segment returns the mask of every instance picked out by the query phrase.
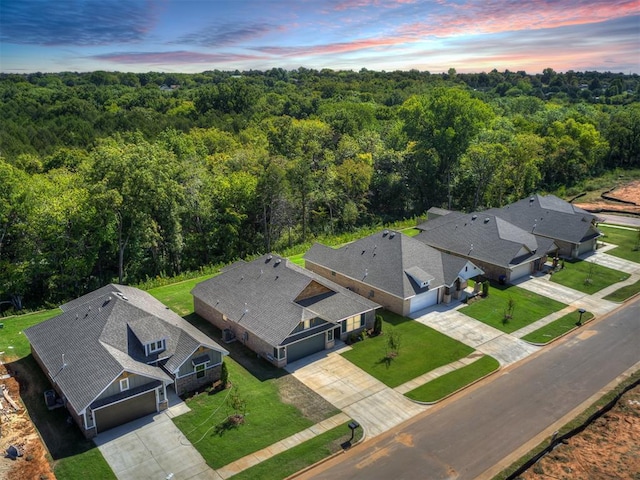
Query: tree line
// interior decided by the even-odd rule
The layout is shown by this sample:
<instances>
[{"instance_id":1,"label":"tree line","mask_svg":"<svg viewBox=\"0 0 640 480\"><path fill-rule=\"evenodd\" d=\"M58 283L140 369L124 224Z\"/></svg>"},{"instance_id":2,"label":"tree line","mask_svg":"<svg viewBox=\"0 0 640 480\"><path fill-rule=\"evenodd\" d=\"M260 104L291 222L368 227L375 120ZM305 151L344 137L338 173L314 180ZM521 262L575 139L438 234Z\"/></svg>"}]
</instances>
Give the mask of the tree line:
<instances>
[{"instance_id":1,"label":"tree line","mask_svg":"<svg viewBox=\"0 0 640 480\"><path fill-rule=\"evenodd\" d=\"M70 299L111 281L134 283L156 276L168 276L257 253L281 249L321 236L422 214L432 206L469 210L500 206L536 191L568 187L609 169L640 167L640 78L636 75L589 72L557 73L548 68L540 75L506 72L431 75L427 72L346 72L272 69L266 72L205 72L201 74L140 74L109 72L0 75L0 258L0 301L19 294L31 306Z\"/></svg>"}]
</instances>

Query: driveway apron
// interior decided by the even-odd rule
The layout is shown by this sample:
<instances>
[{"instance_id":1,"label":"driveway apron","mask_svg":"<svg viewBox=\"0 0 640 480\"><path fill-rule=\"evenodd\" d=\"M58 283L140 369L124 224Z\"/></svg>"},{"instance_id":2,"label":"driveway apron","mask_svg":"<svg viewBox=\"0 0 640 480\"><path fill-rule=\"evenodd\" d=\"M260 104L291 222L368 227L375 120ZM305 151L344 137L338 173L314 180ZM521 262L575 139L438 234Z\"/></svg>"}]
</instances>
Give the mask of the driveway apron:
<instances>
[{"instance_id":1,"label":"driveway apron","mask_svg":"<svg viewBox=\"0 0 640 480\"><path fill-rule=\"evenodd\" d=\"M357 367L339 354L344 349L340 349L302 359L285 367L292 375L361 425L366 433L367 437L374 437L396 426L423 411L427 408L416 404Z\"/></svg>"},{"instance_id":2,"label":"driveway apron","mask_svg":"<svg viewBox=\"0 0 640 480\"><path fill-rule=\"evenodd\" d=\"M202 457L170 419L172 415L185 409L184 404L179 404L163 412L147 416L99 434L93 441L119 480L156 480L160 479L183 480L221 480L216 472L209 468Z\"/></svg>"}]
</instances>

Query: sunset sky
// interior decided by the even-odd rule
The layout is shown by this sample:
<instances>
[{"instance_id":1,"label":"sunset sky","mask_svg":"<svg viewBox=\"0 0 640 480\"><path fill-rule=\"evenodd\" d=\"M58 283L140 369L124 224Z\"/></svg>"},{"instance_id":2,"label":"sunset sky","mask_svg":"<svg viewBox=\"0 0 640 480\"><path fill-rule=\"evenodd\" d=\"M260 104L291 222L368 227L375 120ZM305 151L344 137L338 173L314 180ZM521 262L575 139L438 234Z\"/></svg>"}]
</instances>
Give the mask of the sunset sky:
<instances>
[{"instance_id":1,"label":"sunset sky","mask_svg":"<svg viewBox=\"0 0 640 480\"><path fill-rule=\"evenodd\" d=\"M237 0L0 0L0 71L16 73L102 70L127 71L201 72L207 70L266 70L274 67L346 70L418 70L439 73L453 67L459 72L480 72L495 69L538 73L548 66L560 72L594 70L640 74L640 0Z\"/></svg>"}]
</instances>

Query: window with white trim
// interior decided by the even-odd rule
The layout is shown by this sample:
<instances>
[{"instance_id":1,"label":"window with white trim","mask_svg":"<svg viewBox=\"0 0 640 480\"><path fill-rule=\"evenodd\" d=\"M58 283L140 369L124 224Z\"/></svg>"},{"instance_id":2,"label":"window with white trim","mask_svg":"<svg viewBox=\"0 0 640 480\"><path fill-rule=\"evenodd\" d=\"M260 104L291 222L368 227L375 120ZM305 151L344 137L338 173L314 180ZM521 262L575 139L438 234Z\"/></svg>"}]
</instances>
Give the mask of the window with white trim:
<instances>
[{"instance_id":1,"label":"window with white trim","mask_svg":"<svg viewBox=\"0 0 640 480\"><path fill-rule=\"evenodd\" d=\"M334 333L333 328L327 331L327 341L332 341L334 338Z\"/></svg>"},{"instance_id":2,"label":"window with white trim","mask_svg":"<svg viewBox=\"0 0 640 480\"><path fill-rule=\"evenodd\" d=\"M129 378L122 378L119 383L121 392L125 391L129 389Z\"/></svg>"},{"instance_id":3,"label":"window with white trim","mask_svg":"<svg viewBox=\"0 0 640 480\"><path fill-rule=\"evenodd\" d=\"M194 370L196 374L196 378L200 378L204 377L206 368L206 363L202 363L202 364L195 365Z\"/></svg>"},{"instance_id":4,"label":"window with white trim","mask_svg":"<svg viewBox=\"0 0 640 480\"><path fill-rule=\"evenodd\" d=\"M166 344L164 339L156 341L154 341L149 343L145 345L146 355L150 355L166 349Z\"/></svg>"},{"instance_id":5,"label":"window with white trim","mask_svg":"<svg viewBox=\"0 0 640 480\"><path fill-rule=\"evenodd\" d=\"M341 329L342 333L347 333L356 330L364 325L364 315L356 315L346 319L341 322Z\"/></svg>"}]
</instances>

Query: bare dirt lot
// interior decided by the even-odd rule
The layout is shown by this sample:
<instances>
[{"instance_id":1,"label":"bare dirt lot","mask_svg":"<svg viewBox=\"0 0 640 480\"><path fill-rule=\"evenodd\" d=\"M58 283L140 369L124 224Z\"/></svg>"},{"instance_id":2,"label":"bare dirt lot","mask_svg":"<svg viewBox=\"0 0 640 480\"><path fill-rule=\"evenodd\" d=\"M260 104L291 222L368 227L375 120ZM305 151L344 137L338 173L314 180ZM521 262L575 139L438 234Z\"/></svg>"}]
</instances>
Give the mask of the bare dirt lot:
<instances>
[{"instance_id":1,"label":"bare dirt lot","mask_svg":"<svg viewBox=\"0 0 640 480\"><path fill-rule=\"evenodd\" d=\"M0 380L0 385L4 385L10 398L20 407L17 412L2 394L0 386L0 450L2 454L0 460L0 480L12 480L19 479L29 480L33 479L42 480L46 479L53 480L55 476L47 459L47 453L39 436L36 431L30 418L20 400L20 387L15 378L11 377ZM17 447L23 452L22 456L13 460L5 456L6 450L12 445ZM4 376L7 372L5 365L0 363L0 377Z\"/></svg>"},{"instance_id":2,"label":"bare dirt lot","mask_svg":"<svg viewBox=\"0 0 640 480\"><path fill-rule=\"evenodd\" d=\"M640 385L624 394L615 407L601 417L579 434L569 439L566 445L561 444L519 478L526 480L547 480L551 479L572 480L576 479L593 480L609 479L624 480L640 480Z\"/></svg>"},{"instance_id":3,"label":"bare dirt lot","mask_svg":"<svg viewBox=\"0 0 640 480\"><path fill-rule=\"evenodd\" d=\"M608 211L613 212L640 214L640 180L636 180L615 188L613 191L604 194L611 199L601 197L587 201L582 201L578 198L574 204L579 207L592 212L604 212Z\"/></svg>"}]
</instances>

